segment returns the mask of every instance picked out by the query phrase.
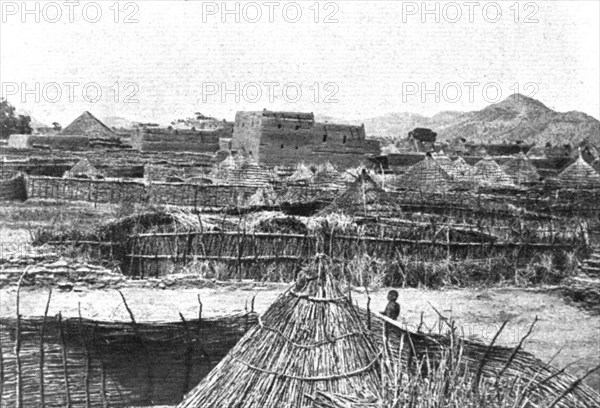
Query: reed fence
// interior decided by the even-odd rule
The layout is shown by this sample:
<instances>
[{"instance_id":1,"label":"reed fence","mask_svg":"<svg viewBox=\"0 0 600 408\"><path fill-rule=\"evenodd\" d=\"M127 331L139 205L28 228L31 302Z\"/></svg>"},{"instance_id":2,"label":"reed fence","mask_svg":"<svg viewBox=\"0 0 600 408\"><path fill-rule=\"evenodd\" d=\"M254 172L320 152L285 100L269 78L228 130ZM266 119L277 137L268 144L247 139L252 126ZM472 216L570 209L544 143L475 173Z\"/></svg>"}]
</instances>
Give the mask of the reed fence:
<instances>
[{"instance_id":1,"label":"reed fence","mask_svg":"<svg viewBox=\"0 0 600 408\"><path fill-rule=\"evenodd\" d=\"M25 178L21 175L17 175L7 180L0 179L0 200L20 200L22 201L27 199L26 191Z\"/></svg>"},{"instance_id":2,"label":"reed fence","mask_svg":"<svg viewBox=\"0 0 600 408\"><path fill-rule=\"evenodd\" d=\"M557 369L549 363L545 363L523 350L523 343L527 340L526 335L515 348L502 347L492 343L488 345L460 338L461 358L468 371L476 378L501 378L515 384L519 380L529 383L531 407L542 407L535 402L538 398L542 401L557 401L555 407L568 408L592 408L600 406L600 396L598 392L576 378L566 373L564 369ZM371 330L381 333L386 332L386 336L375 336L380 346L390 351L393 359L399 359L404 367L413 374L424 367L417 367L417 363L425 358L431 368L444 359L444 352L458 346L452 343L453 337L449 336L418 331L412 332L405 329L397 322L380 315L372 315L369 310L359 309L360 314Z\"/></svg>"},{"instance_id":3,"label":"reed fence","mask_svg":"<svg viewBox=\"0 0 600 408\"><path fill-rule=\"evenodd\" d=\"M225 186L215 185L202 185L178 183L153 183L149 185L134 181L125 181L53 178L49 177L27 177L27 193L29 198L57 199L94 202L95 203L119 203L125 201L144 203L200 207L235 207L244 205L245 201L255 193L257 188L253 187L229 185Z\"/></svg>"},{"instance_id":4,"label":"reed fence","mask_svg":"<svg viewBox=\"0 0 600 408\"><path fill-rule=\"evenodd\" d=\"M174 267L181 267L196 261L211 261L223 263L234 272L230 275L246 278L263 279L260 269L271 265L292 267L287 271L298 271L298 267L321 252L327 254L333 259L347 261L365 255L378 259L391 260L400 257L416 262L431 262L449 260L488 260L495 257L507 257L516 265L529 261L532 254L554 253L558 251L579 251L584 245L576 243L518 242L451 242L446 235L431 239L406 239L398 237L377 237L358 235L353 236L330 234L283 234L237 231L191 231L187 232L149 233L130 235L130 250L126 252L122 263L124 272L130 276L143 277L159 276L172 272ZM285 277L291 280L296 275Z\"/></svg>"},{"instance_id":5,"label":"reed fence","mask_svg":"<svg viewBox=\"0 0 600 408\"><path fill-rule=\"evenodd\" d=\"M179 322L138 323L133 318L131 322L105 322L79 318L43 317L20 319L0 318L0 405L4 407L72 407L98 408L131 406L174 405L210 371L257 321L256 313L249 312L243 314L213 318L183 319Z\"/></svg>"}]
</instances>

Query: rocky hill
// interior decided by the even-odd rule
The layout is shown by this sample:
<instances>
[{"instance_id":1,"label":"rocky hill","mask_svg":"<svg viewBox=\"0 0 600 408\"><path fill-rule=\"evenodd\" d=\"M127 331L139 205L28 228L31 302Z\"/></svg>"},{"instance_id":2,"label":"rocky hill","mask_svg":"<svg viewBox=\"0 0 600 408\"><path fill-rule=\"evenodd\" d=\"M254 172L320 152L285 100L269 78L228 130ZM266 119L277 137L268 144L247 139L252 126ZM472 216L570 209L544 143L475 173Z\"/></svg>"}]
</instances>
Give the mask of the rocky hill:
<instances>
[{"instance_id":1,"label":"rocky hill","mask_svg":"<svg viewBox=\"0 0 600 408\"><path fill-rule=\"evenodd\" d=\"M469 112L441 112L430 118L419 115L404 113L396 113L366 120L365 124L367 133L371 137L402 139L415 127L431 128L438 133L438 141L447 142L462 138L475 143L500 143L522 141L526 143L562 145L567 144L574 146L586 140L600 146L600 121L582 112L572 111L563 113L554 111L535 99L518 94L480 110Z\"/></svg>"}]
</instances>

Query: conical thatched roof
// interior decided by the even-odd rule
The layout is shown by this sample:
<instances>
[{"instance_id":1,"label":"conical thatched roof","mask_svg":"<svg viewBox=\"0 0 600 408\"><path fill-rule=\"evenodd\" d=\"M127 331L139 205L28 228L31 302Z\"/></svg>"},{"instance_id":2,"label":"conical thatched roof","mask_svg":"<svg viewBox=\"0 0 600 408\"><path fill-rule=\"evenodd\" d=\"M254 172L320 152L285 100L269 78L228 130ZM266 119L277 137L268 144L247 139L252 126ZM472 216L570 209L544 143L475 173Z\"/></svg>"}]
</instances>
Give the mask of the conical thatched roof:
<instances>
[{"instance_id":1,"label":"conical thatched roof","mask_svg":"<svg viewBox=\"0 0 600 408\"><path fill-rule=\"evenodd\" d=\"M449 188L449 183L451 179L450 175L436 161L432 156L426 154L425 159L410 167L406 174L398 180L396 186L406 188L424 191L443 191Z\"/></svg>"},{"instance_id":2,"label":"conical thatched roof","mask_svg":"<svg viewBox=\"0 0 600 408\"><path fill-rule=\"evenodd\" d=\"M371 332L367 330L357 311L329 272L324 272L319 259L307 273L300 277L295 286L287 291L275 301L259 320L259 324L252 328L198 386L187 395L178 408L288 408L313 407L315 394L319 391L348 394L361 390L377 391L380 386L380 351Z\"/></svg>"},{"instance_id":3,"label":"conical thatched roof","mask_svg":"<svg viewBox=\"0 0 600 408\"><path fill-rule=\"evenodd\" d=\"M249 206L275 206L278 202L278 197L271 185L269 185L264 187L258 188L254 194L250 197L246 203Z\"/></svg>"},{"instance_id":4,"label":"conical thatched roof","mask_svg":"<svg viewBox=\"0 0 600 408\"><path fill-rule=\"evenodd\" d=\"M512 178L505 173L502 169L490 156L486 156L473 167L473 177L476 182L480 184L489 186L508 185L513 184Z\"/></svg>"},{"instance_id":5,"label":"conical thatched roof","mask_svg":"<svg viewBox=\"0 0 600 408\"><path fill-rule=\"evenodd\" d=\"M70 170L65 173L64 178L80 177L93 178L99 177L103 177L103 174L96 168L91 164L87 158L82 158L79 162L74 165Z\"/></svg>"},{"instance_id":6,"label":"conical thatched roof","mask_svg":"<svg viewBox=\"0 0 600 408\"><path fill-rule=\"evenodd\" d=\"M287 178L288 181L295 182L301 181L305 182L309 182L314 178L314 174L303 162L297 165L296 169L292 175Z\"/></svg>"},{"instance_id":7,"label":"conical thatched roof","mask_svg":"<svg viewBox=\"0 0 600 408\"><path fill-rule=\"evenodd\" d=\"M594 169L594 168L585 161L580 154L574 163L568 166L558 177L562 184L571 187L586 187L584 188L600 187L600 176Z\"/></svg>"},{"instance_id":8,"label":"conical thatched roof","mask_svg":"<svg viewBox=\"0 0 600 408\"><path fill-rule=\"evenodd\" d=\"M326 190L338 190L344 187L346 182L342 176L335 168L331 163L328 163L320 167L311 182L319 188Z\"/></svg>"},{"instance_id":9,"label":"conical thatched roof","mask_svg":"<svg viewBox=\"0 0 600 408\"><path fill-rule=\"evenodd\" d=\"M452 174L455 180L461 182L471 182L473 178L473 167L468 164L462 157L460 157L454 161L452 165Z\"/></svg>"},{"instance_id":10,"label":"conical thatched roof","mask_svg":"<svg viewBox=\"0 0 600 408\"><path fill-rule=\"evenodd\" d=\"M438 153L434 153L433 156L434 160L445 170L448 175L452 176L453 164L452 160L449 158L443 150L442 150Z\"/></svg>"},{"instance_id":11,"label":"conical thatched roof","mask_svg":"<svg viewBox=\"0 0 600 408\"><path fill-rule=\"evenodd\" d=\"M360 177L364 170L366 170L364 166L360 165L357 168L347 169L341 174L345 182L349 183L353 183L354 182Z\"/></svg>"},{"instance_id":12,"label":"conical thatched roof","mask_svg":"<svg viewBox=\"0 0 600 408\"><path fill-rule=\"evenodd\" d=\"M70 135L85 136L97 138L105 138L116 137L113 131L89 112L87 110L59 133L59 135Z\"/></svg>"},{"instance_id":13,"label":"conical thatched roof","mask_svg":"<svg viewBox=\"0 0 600 408\"><path fill-rule=\"evenodd\" d=\"M262 167L252 159L238 155L234 157L230 155L220 163L214 166L208 176L216 184L259 186L265 187L269 185L275 177L274 173Z\"/></svg>"},{"instance_id":14,"label":"conical thatched roof","mask_svg":"<svg viewBox=\"0 0 600 408\"><path fill-rule=\"evenodd\" d=\"M506 174L510 176L516 184L539 182L540 176L536 168L527 157L521 151L518 155L512 158L503 165L502 168Z\"/></svg>"},{"instance_id":15,"label":"conical thatched roof","mask_svg":"<svg viewBox=\"0 0 600 408\"><path fill-rule=\"evenodd\" d=\"M386 193L364 170L359 177L355 180L343 194L338 197L329 205L319 212L319 215L326 215L332 213L341 213L354 216L367 216L376 214L383 210L388 210L394 204Z\"/></svg>"},{"instance_id":16,"label":"conical thatched roof","mask_svg":"<svg viewBox=\"0 0 600 408\"><path fill-rule=\"evenodd\" d=\"M260 186L264 187L269 186L274 176L271 171L262 167L252 159L240 156L234 157L235 164L235 168L226 170L225 181L226 184L235 185Z\"/></svg>"}]
</instances>

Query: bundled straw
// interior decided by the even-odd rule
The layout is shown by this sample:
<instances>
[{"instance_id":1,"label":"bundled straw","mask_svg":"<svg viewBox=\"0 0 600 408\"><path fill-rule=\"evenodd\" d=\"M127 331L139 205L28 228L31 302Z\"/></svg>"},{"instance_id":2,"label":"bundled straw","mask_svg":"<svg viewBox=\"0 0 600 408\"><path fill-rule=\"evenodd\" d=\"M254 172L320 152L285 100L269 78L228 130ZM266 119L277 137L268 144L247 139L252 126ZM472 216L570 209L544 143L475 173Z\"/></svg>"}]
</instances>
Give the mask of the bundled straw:
<instances>
[{"instance_id":1,"label":"bundled straw","mask_svg":"<svg viewBox=\"0 0 600 408\"><path fill-rule=\"evenodd\" d=\"M265 313L257 326L248 332L217 367L178 406L182 408L269 407L286 408L310 406L314 395L318 391L347 394L360 390L375 392L380 385L380 350L375 346L371 334L363 324L356 310L331 276L331 271L325 272L319 259L297 282L295 287L284 293Z\"/></svg>"}]
</instances>

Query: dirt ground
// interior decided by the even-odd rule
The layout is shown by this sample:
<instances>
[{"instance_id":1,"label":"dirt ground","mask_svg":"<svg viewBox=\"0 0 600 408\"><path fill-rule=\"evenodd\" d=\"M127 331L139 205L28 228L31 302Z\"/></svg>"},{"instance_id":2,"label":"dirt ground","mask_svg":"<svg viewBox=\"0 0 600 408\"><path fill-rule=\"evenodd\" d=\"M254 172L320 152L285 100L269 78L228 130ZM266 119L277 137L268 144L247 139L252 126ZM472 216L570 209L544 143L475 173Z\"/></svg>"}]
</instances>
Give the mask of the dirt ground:
<instances>
[{"instance_id":1,"label":"dirt ground","mask_svg":"<svg viewBox=\"0 0 600 408\"><path fill-rule=\"evenodd\" d=\"M535 290L499 288L482 290L447 290L399 289L401 309L401 322L414 331L421 323L423 313L423 327L438 331L439 320L435 308L445 316L454 318L460 331L467 337L489 342L505 319L510 321L497 342L505 346L516 346L537 315L539 320L531 338L525 343L525 349L544 361L548 360L563 346L563 350L555 360L554 366L561 367L574 362L568 371L574 375L581 375L600 363L600 317L592 315L566 303L558 293L544 293L543 289ZM253 297L256 312L263 313L288 285L270 284L265 286L256 285L251 289L240 290L233 285L214 289L166 289L134 288L122 290L137 321L178 321L180 311L188 320L198 317L198 294L203 304L203 316L208 317L239 312L250 306ZM80 292L62 292L54 290L49 313L53 316L60 311L64 316L77 317L79 304L84 317L99 320L113 320L128 321L129 317L117 290L88 290ZM26 316L42 316L49 291L25 289L21 294L21 315ZM14 287L0 290L0 315L6 317L15 315L16 291ZM372 311L381 311L385 308L387 288L370 293ZM352 297L362 307L366 307L367 297L365 293L353 292ZM600 375L590 378L589 384L600 388Z\"/></svg>"}]
</instances>

